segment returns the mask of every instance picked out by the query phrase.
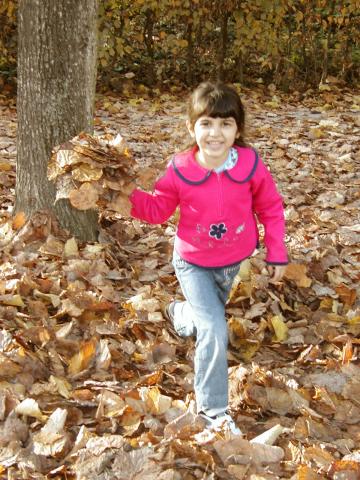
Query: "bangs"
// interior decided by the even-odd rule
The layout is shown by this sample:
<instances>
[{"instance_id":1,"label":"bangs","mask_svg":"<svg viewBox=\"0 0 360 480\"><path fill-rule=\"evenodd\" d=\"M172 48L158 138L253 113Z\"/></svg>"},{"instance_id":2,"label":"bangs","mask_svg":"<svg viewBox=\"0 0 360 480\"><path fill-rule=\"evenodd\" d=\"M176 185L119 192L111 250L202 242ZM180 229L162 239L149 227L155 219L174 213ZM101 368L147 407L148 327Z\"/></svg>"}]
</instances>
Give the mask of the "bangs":
<instances>
[{"instance_id":1,"label":"bangs","mask_svg":"<svg viewBox=\"0 0 360 480\"><path fill-rule=\"evenodd\" d=\"M221 82L214 83L210 82L202 82L192 94L188 106L188 118L189 124L193 129L196 122L200 117L205 116L213 118L227 118L231 117L235 119L238 131L238 135L235 141L236 145L244 146L246 145L243 137L245 124L245 112L239 95L234 88Z\"/></svg>"},{"instance_id":2,"label":"bangs","mask_svg":"<svg viewBox=\"0 0 360 480\"><path fill-rule=\"evenodd\" d=\"M234 103L233 99L226 96L217 96L215 97L198 99L197 105L194 105L194 112L197 117L206 116L214 118L216 117L225 118L232 117L238 120L238 113L234 107Z\"/></svg>"}]
</instances>

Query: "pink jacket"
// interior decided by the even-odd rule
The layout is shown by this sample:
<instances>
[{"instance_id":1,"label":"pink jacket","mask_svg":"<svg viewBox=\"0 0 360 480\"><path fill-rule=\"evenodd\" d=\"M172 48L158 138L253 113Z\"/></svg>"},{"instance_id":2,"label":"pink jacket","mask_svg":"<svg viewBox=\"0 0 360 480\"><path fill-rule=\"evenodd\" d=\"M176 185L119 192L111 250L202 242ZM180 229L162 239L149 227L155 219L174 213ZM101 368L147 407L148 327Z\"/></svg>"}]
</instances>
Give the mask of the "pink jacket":
<instances>
[{"instance_id":1,"label":"pink jacket","mask_svg":"<svg viewBox=\"0 0 360 480\"><path fill-rule=\"evenodd\" d=\"M221 267L236 263L250 256L258 245L259 237L256 217L265 227L264 241L267 251L266 261L270 264L279 265L288 263L286 247L284 243L285 229L284 215L282 201L270 173L253 149L238 147L238 162L232 169L219 173L204 168L195 161L196 148L176 155L169 164L164 174L155 184L153 194L137 189L129 196L132 204L131 216L155 224L165 222L174 212L177 206L180 205L180 218L175 240L175 249L184 260L202 267Z\"/></svg>"}]
</instances>

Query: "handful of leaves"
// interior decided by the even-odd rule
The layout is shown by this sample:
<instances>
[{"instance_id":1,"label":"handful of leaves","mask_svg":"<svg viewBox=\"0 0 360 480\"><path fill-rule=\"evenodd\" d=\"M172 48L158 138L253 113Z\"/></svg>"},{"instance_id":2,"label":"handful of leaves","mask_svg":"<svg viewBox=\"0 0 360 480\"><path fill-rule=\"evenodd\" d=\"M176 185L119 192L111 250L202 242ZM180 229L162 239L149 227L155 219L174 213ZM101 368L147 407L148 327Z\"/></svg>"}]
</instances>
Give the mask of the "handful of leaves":
<instances>
[{"instance_id":1,"label":"handful of leaves","mask_svg":"<svg viewBox=\"0 0 360 480\"><path fill-rule=\"evenodd\" d=\"M106 211L114 211L124 216L129 216L129 208L128 195L137 185L146 189L151 188L156 176L155 170L150 168L144 168L137 164L120 134L115 136L108 134L100 136L92 136L84 132L69 141L55 148L48 165L48 178L56 183L56 201L64 198L68 199L73 207L80 210L94 209L102 213Z\"/></svg>"}]
</instances>

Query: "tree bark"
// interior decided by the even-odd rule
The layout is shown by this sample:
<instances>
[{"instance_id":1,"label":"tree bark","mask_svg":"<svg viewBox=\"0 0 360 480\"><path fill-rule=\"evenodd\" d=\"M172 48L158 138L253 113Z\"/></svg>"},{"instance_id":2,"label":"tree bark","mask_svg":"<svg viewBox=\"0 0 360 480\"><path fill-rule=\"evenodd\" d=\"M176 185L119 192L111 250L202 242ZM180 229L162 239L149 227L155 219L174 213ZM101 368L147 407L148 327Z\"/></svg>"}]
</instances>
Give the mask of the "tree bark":
<instances>
[{"instance_id":1,"label":"tree bark","mask_svg":"<svg viewBox=\"0 0 360 480\"><path fill-rule=\"evenodd\" d=\"M224 65L226 54L228 39L228 25L229 13L224 11L221 15L220 38L220 42L218 54L218 79L224 82L225 78L225 70Z\"/></svg>"},{"instance_id":2,"label":"tree bark","mask_svg":"<svg viewBox=\"0 0 360 480\"><path fill-rule=\"evenodd\" d=\"M15 210L24 212L28 216L39 210L48 209L54 213L63 227L82 240L96 241L98 224L96 211L80 211L73 208L66 199L55 203L55 187L47 178L47 165L53 147L69 140L82 131L93 132L94 105L96 78L97 10L97 0L20 0L18 18L18 94L17 98L18 120L16 192Z\"/></svg>"},{"instance_id":3,"label":"tree bark","mask_svg":"<svg viewBox=\"0 0 360 480\"><path fill-rule=\"evenodd\" d=\"M145 12L144 38L145 43L149 60L148 79L151 86L155 83L154 55L154 44L153 37L155 18L155 14L153 10L149 8Z\"/></svg>"},{"instance_id":4,"label":"tree bark","mask_svg":"<svg viewBox=\"0 0 360 480\"><path fill-rule=\"evenodd\" d=\"M186 77L188 86L192 86L193 84L194 73L193 68L194 61L193 38L192 39L193 33L193 28L192 17L191 20L189 18L186 28L186 39L188 43L187 48L186 58L187 68L187 73Z\"/></svg>"}]
</instances>

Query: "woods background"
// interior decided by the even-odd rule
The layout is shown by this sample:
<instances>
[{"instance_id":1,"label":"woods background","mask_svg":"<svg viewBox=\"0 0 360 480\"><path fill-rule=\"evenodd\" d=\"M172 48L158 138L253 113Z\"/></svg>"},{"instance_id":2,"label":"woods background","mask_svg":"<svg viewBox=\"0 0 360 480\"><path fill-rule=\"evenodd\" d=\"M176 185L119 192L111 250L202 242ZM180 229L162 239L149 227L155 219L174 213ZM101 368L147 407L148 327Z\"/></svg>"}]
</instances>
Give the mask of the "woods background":
<instances>
[{"instance_id":1,"label":"woods background","mask_svg":"<svg viewBox=\"0 0 360 480\"><path fill-rule=\"evenodd\" d=\"M207 77L218 77L225 80L249 85L255 81L274 84L285 91L302 90L325 83L329 76L348 84L356 84L359 80L360 52L360 0L279 0L275 1L265 0L166 0L156 1L134 0L107 0L101 2L99 16L99 55L98 77L99 85L121 92L133 73L133 82L140 83L147 89L157 86L192 85ZM0 7L0 87L11 88L16 74L17 24L17 0L2 0Z\"/></svg>"}]
</instances>

